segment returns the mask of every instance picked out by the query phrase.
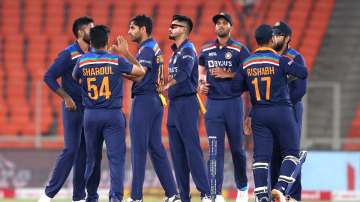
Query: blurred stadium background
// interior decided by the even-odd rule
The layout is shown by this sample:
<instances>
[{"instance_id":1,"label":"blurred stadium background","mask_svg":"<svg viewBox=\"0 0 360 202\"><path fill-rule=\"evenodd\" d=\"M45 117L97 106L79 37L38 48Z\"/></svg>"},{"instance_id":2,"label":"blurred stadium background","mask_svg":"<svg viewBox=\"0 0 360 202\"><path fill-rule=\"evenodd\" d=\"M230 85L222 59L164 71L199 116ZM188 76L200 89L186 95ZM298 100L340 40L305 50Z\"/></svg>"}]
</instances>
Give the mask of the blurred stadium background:
<instances>
[{"instance_id":1,"label":"blurred stadium background","mask_svg":"<svg viewBox=\"0 0 360 202\"><path fill-rule=\"evenodd\" d=\"M106 24L112 28L112 37L119 35L127 36L128 22L131 17L137 14L146 14L154 19L154 38L157 39L165 55L165 62L170 56L170 48L171 42L168 38L168 28L173 14L183 14L191 17L195 26L190 38L196 44L198 51L204 42L215 38L214 26L210 18L220 11L225 11L232 15L234 22L232 36L248 46L252 50L256 49L253 35L254 29L261 23L273 24L280 20L286 21L293 29L291 46L304 54L310 73L308 92L304 100L305 109L302 138L302 148L310 151L303 168L303 201L360 201L360 66L359 50L360 24L360 0L354 0L81 0L77 1L65 0L0 0L0 201L14 199L22 201L35 200L46 183L57 155L63 144L63 133L60 110L61 100L45 86L42 80L43 74L59 52L74 40L71 30L72 21L79 16L86 15L93 17L97 24ZM145 185L146 197L162 197L163 193L149 162ZM224 194L228 199L233 199L236 195L232 174L232 165L230 156L226 155ZM104 159L100 189L102 198L106 198L109 181L106 158ZM124 111L128 117L130 110L130 82L126 82L125 88ZM57 198L71 199L71 180L70 178ZM204 123L199 122L203 149L207 151L207 144ZM130 161L128 156L125 184L129 186L131 178ZM252 145L249 137L246 143L250 165ZM250 189L254 188L250 166L248 172ZM163 139L167 146L167 131L163 126ZM136 46L129 41L132 51L136 52Z\"/></svg>"}]
</instances>

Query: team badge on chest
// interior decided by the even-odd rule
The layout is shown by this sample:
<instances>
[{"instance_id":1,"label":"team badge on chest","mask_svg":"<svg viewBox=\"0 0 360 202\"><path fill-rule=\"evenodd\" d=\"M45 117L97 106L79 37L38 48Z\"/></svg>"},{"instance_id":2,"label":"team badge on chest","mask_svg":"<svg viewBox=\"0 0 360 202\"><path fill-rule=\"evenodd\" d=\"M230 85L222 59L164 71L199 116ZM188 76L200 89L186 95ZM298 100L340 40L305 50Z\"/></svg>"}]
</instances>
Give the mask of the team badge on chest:
<instances>
[{"instance_id":1,"label":"team badge on chest","mask_svg":"<svg viewBox=\"0 0 360 202\"><path fill-rule=\"evenodd\" d=\"M226 52L225 55L225 59L231 59L232 57L232 53L230 52Z\"/></svg>"}]
</instances>

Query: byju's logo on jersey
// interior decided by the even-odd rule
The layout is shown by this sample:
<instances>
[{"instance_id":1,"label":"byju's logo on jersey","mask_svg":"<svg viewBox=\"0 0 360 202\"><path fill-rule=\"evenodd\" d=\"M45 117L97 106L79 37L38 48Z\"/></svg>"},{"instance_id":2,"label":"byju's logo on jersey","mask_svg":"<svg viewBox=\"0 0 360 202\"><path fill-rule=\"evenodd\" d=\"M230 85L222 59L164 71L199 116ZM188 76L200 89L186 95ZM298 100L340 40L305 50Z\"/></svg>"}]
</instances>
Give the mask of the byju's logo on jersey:
<instances>
[{"instance_id":1,"label":"byju's logo on jersey","mask_svg":"<svg viewBox=\"0 0 360 202\"><path fill-rule=\"evenodd\" d=\"M231 59L232 57L232 53L231 52L227 52L226 54L225 52L225 58L227 59Z\"/></svg>"},{"instance_id":2,"label":"byju's logo on jersey","mask_svg":"<svg viewBox=\"0 0 360 202\"><path fill-rule=\"evenodd\" d=\"M208 55L210 56L208 57L212 57L217 56L217 53L215 52L210 52Z\"/></svg>"}]
</instances>

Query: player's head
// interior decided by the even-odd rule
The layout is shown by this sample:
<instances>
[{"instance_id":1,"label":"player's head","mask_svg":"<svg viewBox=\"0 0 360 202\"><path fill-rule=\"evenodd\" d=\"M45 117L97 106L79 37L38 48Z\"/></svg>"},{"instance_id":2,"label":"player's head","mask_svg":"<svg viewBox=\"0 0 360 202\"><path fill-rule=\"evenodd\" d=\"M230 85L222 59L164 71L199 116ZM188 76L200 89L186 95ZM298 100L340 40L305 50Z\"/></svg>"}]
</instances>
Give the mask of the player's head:
<instances>
[{"instance_id":1,"label":"player's head","mask_svg":"<svg viewBox=\"0 0 360 202\"><path fill-rule=\"evenodd\" d=\"M152 21L150 17L143 15L137 15L130 20L128 33L132 41L139 43L146 37L149 37L152 33Z\"/></svg>"},{"instance_id":2,"label":"player's head","mask_svg":"<svg viewBox=\"0 0 360 202\"><path fill-rule=\"evenodd\" d=\"M91 47L92 47L96 49L106 49L108 44L109 38L108 36L110 32L110 30L107 26L103 25L98 25L90 29L90 41Z\"/></svg>"},{"instance_id":3,"label":"player's head","mask_svg":"<svg viewBox=\"0 0 360 202\"><path fill-rule=\"evenodd\" d=\"M291 28L284 22L280 21L278 22L276 22L272 28L273 28L274 36L274 42L275 40L274 48L276 51L280 51L284 46L285 44L286 48L291 39L292 32Z\"/></svg>"},{"instance_id":4,"label":"player's head","mask_svg":"<svg viewBox=\"0 0 360 202\"><path fill-rule=\"evenodd\" d=\"M217 36L221 38L228 37L230 36L230 33L232 29L232 20L231 16L226 13L222 12L218 14L214 16L213 15L212 21L214 22L215 26L215 28Z\"/></svg>"},{"instance_id":5,"label":"player's head","mask_svg":"<svg viewBox=\"0 0 360 202\"><path fill-rule=\"evenodd\" d=\"M263 46L272 47L273 43L273 31L271 26L266 24L262 24L256 28L255 33L255 38L257 43L260 47Z\"/></svg>"},{"instance_id":6,"label":"player's head","mask_svg":"<svg viewBox=\"0 0 360 202\"><path fill-rule=\"evenodd\" d=\"M72 28L72 29L74 36L78 39L83 39L86 43L90 43L90 35L89 37L90 30L93 26L94 28L94 23L93 19L87 16L82 16L84 17L77 18L74 22Z\"/></svg>"},{"instance_id":7,"label":"player's head","mask_svg":"<svg viewBox=\"0 0 360 202\"><path fill-rule=\"evenodd\" d=\"M192 30L193 26L193 22L192 21L189 17L180 15L174 15L170 26L169 29L169 39L174 40L182 36L188 36Z\"/></svg>"}]
</instances>

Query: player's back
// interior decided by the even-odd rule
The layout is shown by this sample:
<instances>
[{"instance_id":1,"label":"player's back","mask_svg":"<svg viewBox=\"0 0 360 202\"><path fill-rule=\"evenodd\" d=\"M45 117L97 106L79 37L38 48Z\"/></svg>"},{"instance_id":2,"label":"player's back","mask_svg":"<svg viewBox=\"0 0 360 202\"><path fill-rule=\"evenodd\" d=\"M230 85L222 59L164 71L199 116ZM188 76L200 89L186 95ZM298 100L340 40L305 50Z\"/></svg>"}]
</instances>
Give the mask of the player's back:
<instances>
[{"instance_id":1,"label":"player's back","mask_svg":"<svg viewBox=\"0 0 360 202\"><path fill-rule=\"evenodd\" d=\"M82 80L82 93L84 106L88 109L99 109L103 108L110 109L119 109L122 107L123 87L123 80L121 76L124 72L128 74L132 71L132 65L125 59L116 55L111 54L106 51L100 50L96 50L94 51L83 55L78 60L76 73Z\"/></svg>"},{"instance_id":2,"label":"player's back","mask_svg":"<svg viewBox=\"0 0 360 202\"><path fill-rule=\"evenodd\" d=\"M252 106L263 106L286 105L291 106L291 104L287 80L287 75L290 74L297 77L304 78L308 75L305 67L297 64L285 57L280 56L273 50L269 48L261 48L256 50L254 54L253 54L244 61L243 66L242 74L245 78L246 85L249 91L251 98Z\"/></svg>"}]
</instances>

